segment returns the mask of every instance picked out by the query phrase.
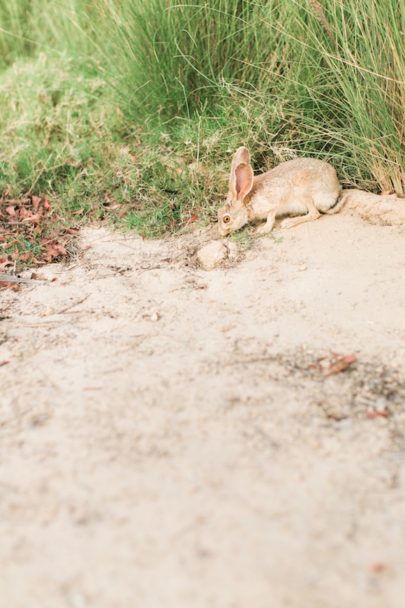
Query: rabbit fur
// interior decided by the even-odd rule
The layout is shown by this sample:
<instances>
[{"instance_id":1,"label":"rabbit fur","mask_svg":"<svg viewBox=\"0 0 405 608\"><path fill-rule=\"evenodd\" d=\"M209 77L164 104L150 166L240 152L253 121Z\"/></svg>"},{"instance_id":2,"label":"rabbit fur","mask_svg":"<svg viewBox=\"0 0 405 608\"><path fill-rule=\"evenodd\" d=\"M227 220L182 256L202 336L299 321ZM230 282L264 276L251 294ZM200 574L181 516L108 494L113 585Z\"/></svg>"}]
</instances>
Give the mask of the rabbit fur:
<instances>
[{"instance_id":1,"label":"rabbit fur","mask_svg":"<svg viewBox=\"0 0 405 608\"><path fill-rule=\"evenodd\" d=\"M278 216L298 216L285 219L280 226L290 228L305 222L316 220L323 213L332 212L341 195L342 191L334 168L327 162L311 158L300 158L284 162L267 172L260 175L254 176L248 149L243 146L238 148L232 160L229 182L229 191L225 205L218 211L218 225L220 237L239 229L249 222L259 220L266 220L257 230L258 234L270 233Z\"/></svg>"}]
</instances>

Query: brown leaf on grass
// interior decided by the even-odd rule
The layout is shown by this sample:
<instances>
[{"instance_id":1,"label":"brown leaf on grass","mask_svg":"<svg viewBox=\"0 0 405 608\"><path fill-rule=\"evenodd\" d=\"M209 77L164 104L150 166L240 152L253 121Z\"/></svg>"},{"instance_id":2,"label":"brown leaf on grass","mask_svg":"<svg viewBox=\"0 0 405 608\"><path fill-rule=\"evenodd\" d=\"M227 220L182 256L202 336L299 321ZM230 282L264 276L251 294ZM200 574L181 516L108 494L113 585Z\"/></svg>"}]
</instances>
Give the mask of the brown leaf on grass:
<instances>
[{"instance_id":1,"label":"brown leaf on grass","mask_svg":"<svg viewBox=\"0 0 405 608\"><path fill-rule=\"evenodd\" d=\"M22 253L17 253L17 252L11 255L14 260L24 261L22 262L27 261L32 257L30 252Z\"/></svg>"},{"instance_id":2,"label":"brown leaf on grass","mask_svg":"<svg viewBox=\"0 0 405 608\"><path fill-rule=\"evenodd\" d=\"M352 354L346 355L342 355L334 354L329 366L324 372L324 376L328 376L340 373L346 370L352 365L357 362L357 357Z\"/></svg>"},{"instance_id":3,"label":"brown leaf on grass","mask_svg":"<svg viewBox=\"0 0 405 608\"><path fill-rule=\"evenodd\" d=\"M32 201L32 205L34 210L36 210L38 209L40 204L42 200L41 197L35 196L33 195L31 199Z\"/></svg>"},{"instance_id":4,"label":"brown leaf on grass","mask_svg":"<svg viewBox=\"0 0 405 608\"><path fill-rule=\"evenodd\" d=\"M190 224L195 222L198 221L199 217L197 214L193 213L192 213L188 219L186 220L186 224Z\"/></svg>"},{"instance_id":5,"label":"brown leaf on grass","mask_svg":"<svg viewBox=\"0 0 405 608\"><path fill-rule=\"evenodd\" d=\"M0 198L0 245L3 255L0 256L0 269L6 270L12 267L13 273L18 272L25 267L34 265L39 266L50 262L62 260L68 256L68 245L79 231L73 227L65 228L63 218L59 218L56 211L51 206L47 198L34 195L24 196L19 199L8 198L5 192ZM0 287L9 286L8 282L3 281Z\"/></svg>"},{"instance_id":6,"label":"brown leaf on grass","mask_svg":"<svg viewBox=\"0 0 405 608\"><path fill-rule=\"evenodd\" d=\"M61 244L54 241L42 244L45 251L44 258L45 256L46 261L51 262L64 257L67 253L66 248Z\"/></svg>"},{"instance_id":7,"label":"brown leaf on grass","mask_svg":"<svg viewBox=\"0 0 405 608\"><path fill-rule=\"evenodd\" d=\"M26 222L31 222L34 224L38 224L40 220L40 214L27 214L23 220L21 221Z\"/></svg>"},{"instance_id":8,"label":"brown leaf on grass","mask_svg":"<svg viewBox=\"0 0 405 608\"><path fill-rule=\"evenodd\" d=\"M10 260L9 260L8 256L0 256L0 270L2 270L4 269L11 264Z\"/></svg>"}]
</instances>

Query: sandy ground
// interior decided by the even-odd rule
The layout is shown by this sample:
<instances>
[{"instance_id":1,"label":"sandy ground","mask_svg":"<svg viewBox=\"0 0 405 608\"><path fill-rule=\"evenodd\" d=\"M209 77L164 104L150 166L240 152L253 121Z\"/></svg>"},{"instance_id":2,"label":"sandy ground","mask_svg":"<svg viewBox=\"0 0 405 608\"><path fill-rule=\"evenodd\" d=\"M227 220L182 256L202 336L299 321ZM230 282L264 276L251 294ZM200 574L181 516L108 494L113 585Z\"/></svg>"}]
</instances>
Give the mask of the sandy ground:
<instances>
[{"instance_id":1,"label":"sandy ground","mask_svg":"<svg viewBox=\"0 0 405 608\"><path fill-rule=\"evenodd\" d=\"M21 292L1 291L0 352L0 605L9 608L356 608L404 608L405 583L405 235L392 227L372 226L352 217L333 216L255 241L239 262L208 273L194 267L192 237L149 242L96 227L83 232L85 252L68 266L50 266L40 271L46 280L22 287ZM357 356L357 363L338 375L327 375L336 358L332 353Z\"/></svg>"}]
</instances>

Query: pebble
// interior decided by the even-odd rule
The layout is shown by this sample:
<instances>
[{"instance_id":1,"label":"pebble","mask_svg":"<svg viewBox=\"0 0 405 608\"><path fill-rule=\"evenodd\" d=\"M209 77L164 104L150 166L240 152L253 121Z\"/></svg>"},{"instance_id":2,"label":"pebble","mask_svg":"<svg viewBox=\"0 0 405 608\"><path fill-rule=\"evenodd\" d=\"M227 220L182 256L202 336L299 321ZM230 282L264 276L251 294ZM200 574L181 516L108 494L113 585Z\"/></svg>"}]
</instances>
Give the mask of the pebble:
<instances>
[{"instance_id":1,"label":"pebble","mask_svg":"<svg viewBox=\"0 0 405 608\"><path fill-rule=\"evenodd\" d=\"M228 251L225 245L220 241L214 240L203 246L197 253L197 258L202 268L206 270L211 270L219 266L227 257Z\"/></svg>"}]
</instances>

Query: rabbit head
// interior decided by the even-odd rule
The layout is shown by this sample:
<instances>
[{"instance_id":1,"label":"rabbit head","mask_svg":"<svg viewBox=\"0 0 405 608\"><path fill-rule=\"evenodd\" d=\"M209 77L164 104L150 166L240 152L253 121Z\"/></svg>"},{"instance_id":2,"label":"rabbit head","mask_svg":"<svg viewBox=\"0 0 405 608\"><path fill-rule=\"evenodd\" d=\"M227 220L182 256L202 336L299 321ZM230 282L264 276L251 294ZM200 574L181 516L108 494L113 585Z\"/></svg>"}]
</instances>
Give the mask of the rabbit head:
<instances>
[{"instance_id":1,"label":"rabbit head","mask_svg":"<svg viewBox=\"0 0 405 608\"><path fill-rule=\"evenodd\" d=\"M247 147L239 147L235 153L232 161L230 174L228 195L225 205L218 211L218 228L220 236L225 236L234 231L238 230L248 222L248 213L245 201L253 186L253 170L250 164L250 155Z\"/></svg>"}]
</instances>

